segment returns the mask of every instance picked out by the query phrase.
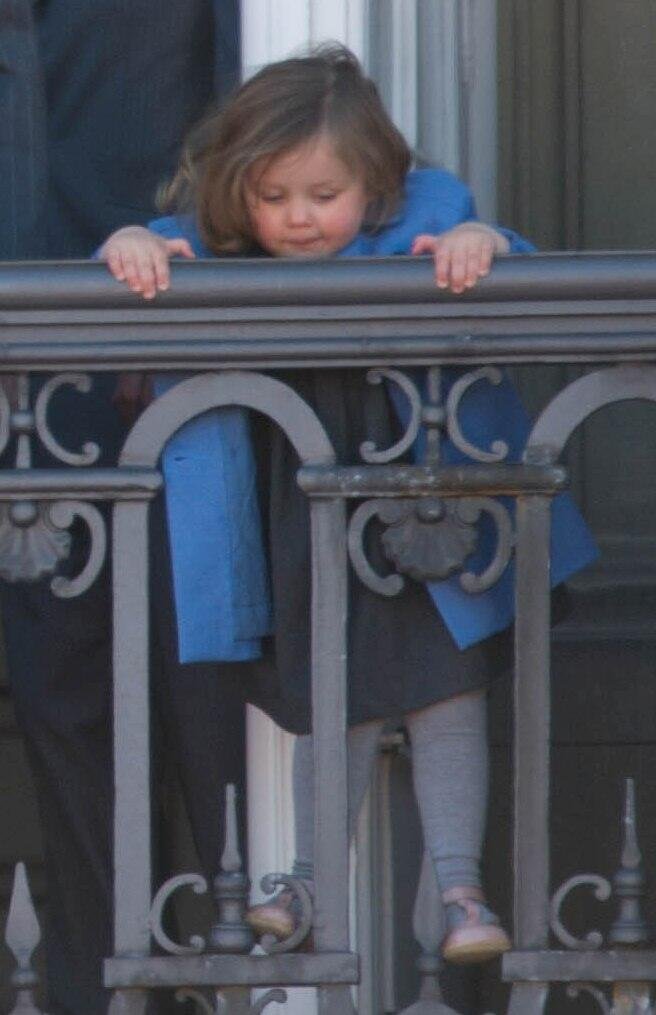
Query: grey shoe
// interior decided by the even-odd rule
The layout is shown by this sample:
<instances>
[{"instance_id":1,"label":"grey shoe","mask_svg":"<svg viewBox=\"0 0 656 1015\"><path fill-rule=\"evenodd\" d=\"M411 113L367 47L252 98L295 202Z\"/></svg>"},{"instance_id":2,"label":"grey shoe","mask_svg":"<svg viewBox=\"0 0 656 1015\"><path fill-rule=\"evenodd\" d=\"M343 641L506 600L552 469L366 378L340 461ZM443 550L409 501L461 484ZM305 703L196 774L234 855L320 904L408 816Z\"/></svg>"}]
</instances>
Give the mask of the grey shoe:
<instances>
[{"instance_id":1,"label":"grey shoe","mask_svg":"<svg viewBox=\"0 0 656 1015\"><path fill-rule=\"evenodd\" d=\"M442 953L445 960L457 964L480 963L497 957L511 948L511 941L499 923L498 917L488 909L480 889L465 887L451 889L444 894L446 929L446 934L442 944Z\"/></svg>"}]
</instances>

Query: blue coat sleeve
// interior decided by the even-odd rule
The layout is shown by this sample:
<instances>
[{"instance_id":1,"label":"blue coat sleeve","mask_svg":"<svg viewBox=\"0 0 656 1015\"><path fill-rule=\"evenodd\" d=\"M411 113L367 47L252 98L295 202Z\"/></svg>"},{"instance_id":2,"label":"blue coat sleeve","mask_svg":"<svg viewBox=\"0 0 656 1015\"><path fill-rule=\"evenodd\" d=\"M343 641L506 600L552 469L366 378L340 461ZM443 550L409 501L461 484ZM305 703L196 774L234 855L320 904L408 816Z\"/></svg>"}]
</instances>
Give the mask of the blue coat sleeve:
<instances>
[{"instance_id":1,"label":"blue coat sleeve","mask_svg":"<svg viewBox=\"0 0 656 1015\"><path fill-rule=\"evenodd\" d=\"M256 484L256 471L247 411L237 406L228 406L199 415L170 437L162 456L180 662L246 660L260 656L260 638L272 631L271 611ZM197 256L208 256L191 218L164 217L149 224L149 228L166 238L188 238ZM162 395L182 378L171 374L154 377L155 395Z\"/></svg>"}]
</instances>

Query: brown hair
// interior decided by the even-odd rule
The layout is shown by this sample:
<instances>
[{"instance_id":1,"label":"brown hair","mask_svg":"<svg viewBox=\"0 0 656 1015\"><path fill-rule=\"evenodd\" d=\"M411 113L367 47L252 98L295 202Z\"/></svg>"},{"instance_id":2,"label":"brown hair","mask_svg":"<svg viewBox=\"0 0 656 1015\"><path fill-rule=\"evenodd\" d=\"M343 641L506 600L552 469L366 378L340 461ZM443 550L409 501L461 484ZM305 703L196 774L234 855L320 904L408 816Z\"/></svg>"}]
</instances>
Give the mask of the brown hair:
<instances>
[{"instance_id":1,"label":"brown hair","mask_svg":"<svg viewBox=\"0 0 656 1015\"><path fill-rule=\"evenodd\" d=\"M223 108L209 115L189 137L178 172L163 195L162 206L168 210L194 211L204 243L215 253L241 253L254 243L246 200L247 175L256 161L273 159L325 131L330 135L339 157L353 170L362 174L370 200L364 226L372 231L383 225L396 210L402 194L404 180L412 158L406 142L385 111L374 83L365 76L356 57L342 45L332 44L320 47L306 57L289 59L266 66L238 89Z\"/></svg>"}]
</instances>

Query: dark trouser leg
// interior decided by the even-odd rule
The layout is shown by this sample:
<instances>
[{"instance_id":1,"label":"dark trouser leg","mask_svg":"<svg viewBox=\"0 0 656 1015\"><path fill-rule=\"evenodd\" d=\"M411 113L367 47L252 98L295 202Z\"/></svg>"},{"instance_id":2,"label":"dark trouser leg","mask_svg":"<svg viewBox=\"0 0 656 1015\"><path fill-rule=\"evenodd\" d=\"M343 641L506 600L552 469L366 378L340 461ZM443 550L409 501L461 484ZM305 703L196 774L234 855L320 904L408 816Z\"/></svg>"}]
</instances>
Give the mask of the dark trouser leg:
<instances>
[{"instance_id":1,"label":"dark trouser leg","mask_svg":"<svg viewBox=\"0 0 656 1015\"><path fill-rule=\"evenodd\" d=\"M217 873L224 843L224 800L226 783L235 783L239 790L242 839L244 830L245 742L244 682L248 666L239 663L182 665L178 664L177 639L171 593L170 567L163 504L158 500L152 507L151 576L152 617L154 649L153 672L154 704L163 729L164 739L175 761L203 873L210 878Z\"/></svg>"},{"instance_id":2,"label":"dark trouser leg","mask_svg":"<svg viewBox=\"0 0 656 1015\"><path fill-rule=\"evenodd\" d=\"M101 987L101 957L111 952L110 886L111 792L108 632L105 625L110 614L107 581L103 579L77 601L55 600L45 582L35 586L2 586L1 598L8 667L18 722L24 734L35 783L42 825L47 885L46 935L49 1005L50 1015L103 1015L106 1009L105 993Z\"/></svg>"},{"instance_id":3,"label":"dark trouser leg","mask_svg":"<svg viewBox=\"0 0 656 1015\"><path fill-rule=\"evenodd\" d=\"M24 733L36 785L43 834L48 892L47 913L48 1009L52 1015L104 1015L107 1000L101 985L101 959L112 952L111 935L111 766L110 597L106 573L83 597L67 601L54 598L47 583L1 587L1 605L5 631L8 669L19 725ZM173 760L181 783L203 872L210 878L217 872L224 839L224 786L228 780L243 786L244 758L244 713L240 666L178 665L161 505L153 508L152 575L154 664L152 677L154 704L164 732L163 748ZM169 871L156 874L158 884Z\"/></svg>"}]
</instances>

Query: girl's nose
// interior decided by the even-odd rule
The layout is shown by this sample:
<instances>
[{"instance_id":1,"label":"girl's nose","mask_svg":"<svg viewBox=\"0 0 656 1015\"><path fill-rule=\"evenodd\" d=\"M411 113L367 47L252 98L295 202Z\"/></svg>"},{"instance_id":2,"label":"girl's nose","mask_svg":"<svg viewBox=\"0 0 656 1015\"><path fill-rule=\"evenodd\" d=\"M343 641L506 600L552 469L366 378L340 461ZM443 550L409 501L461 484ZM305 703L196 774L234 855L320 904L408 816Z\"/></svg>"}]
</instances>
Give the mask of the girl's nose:
<instances>
[{"instance_id":1,"label":"girl's nose","mask_svg":"<svg viewBox=\"0 0 656 1015\"><path fill-rule=\"evenodd\" d=\"M287 217L289 225L304 225L309 221L310 215L310 210L309 203L302 198L297 198L289 201L287 205Z\"/></svg>"}]
</instances>

